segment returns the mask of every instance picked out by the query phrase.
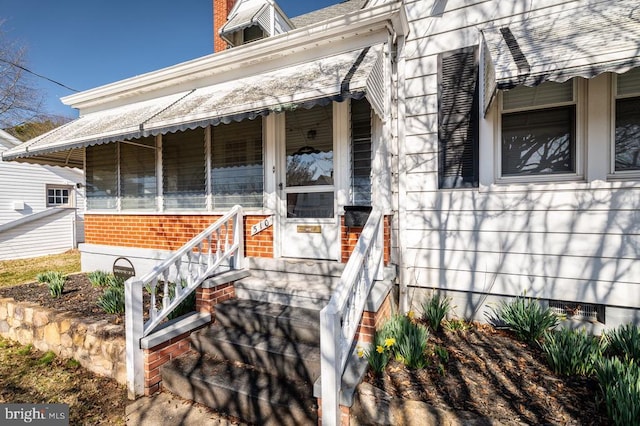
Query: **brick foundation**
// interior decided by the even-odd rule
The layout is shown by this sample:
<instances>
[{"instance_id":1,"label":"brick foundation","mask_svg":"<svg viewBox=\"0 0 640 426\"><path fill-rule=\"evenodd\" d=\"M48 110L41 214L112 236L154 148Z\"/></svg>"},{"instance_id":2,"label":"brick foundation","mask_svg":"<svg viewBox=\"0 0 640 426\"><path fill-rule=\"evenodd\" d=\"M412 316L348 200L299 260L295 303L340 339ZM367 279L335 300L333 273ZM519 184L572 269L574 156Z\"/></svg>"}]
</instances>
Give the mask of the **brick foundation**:
<instances>
[{"instance_id":1,"label":"brick foundation","mask_svg":"<svg viewBox=\"0 0 640 426\"><path fill-rule=\"evenodd\" d=\"M345 264L348 260L356 245L358 239L362 232L363 227L346 227L344 216L342 216L341 219L340 233L341 237L341 262ZM383 238L384 244L384 260L385 266L389 264L391 256L391 216L384 216L384 234Z\"/></svg>"},{"instance_id":2,"label":"brick foundation","mask_svg":"<svg viewBox=\"0 0 640 426\"><path fill-rule=\"evenodd\" d=\"M144 351L145 384L144 389L145 396L152 395L160 390L161 379L160 370L161 366L170 361L189 351L191 347L189 341L190 331L167 341L153 348Z\"/></svg>"},{"instance_id":3,"label":"brick foundation","mask_svg":"<svg viewBox=\"0 0 640 426\"><path fill-rule=\"evenodd\" d=\"M377 312L364 311L357 331L355 337L356 341L364 343L373 343L373 340L375 332L383 323L391 317L391 293L388 294Z\"/></svg>"},{"instance_id":4,"label":"brick foundation","mask_svg":"<svg viewBox=\"0 0 640 426\"><path fill-rule=\"evenodd\" d=\"M221 217L213 215L135 215L121 214L115 215L85 214L85 242L91 244L125 247L131 247L175 251ZM251 226L263 220L266 216L246 215L244 219L245 239L245 256L273 258L273 227L267 228L255 236L251 236ZM227 230L231 233L232 229Z\"/></svg>"},{"instance_id":5,"label":"brick foundation","mask_svg":"<svg viewBox=\"0 0 640 426\"><path fill-rule=\"evenodd\" d=\"M340 405L340 426L350 426L350 407ZM318 425L322 425L322 409L321 398L317 398L318 406Z\"/></svg>"},{"instance_id":6,"label":"brick foundation","mask_svg":"<svg viewBox=\"0 0 640 426\"><path fill-rule=\"evenodd\" d=\"M222 302L235 298L235 291L233 283L226 283L213 288L206 288L198 287L196 290L196 311L203 313L209 313L213 315L215 312L215 305Z\"/></svg>"}]
</instances>

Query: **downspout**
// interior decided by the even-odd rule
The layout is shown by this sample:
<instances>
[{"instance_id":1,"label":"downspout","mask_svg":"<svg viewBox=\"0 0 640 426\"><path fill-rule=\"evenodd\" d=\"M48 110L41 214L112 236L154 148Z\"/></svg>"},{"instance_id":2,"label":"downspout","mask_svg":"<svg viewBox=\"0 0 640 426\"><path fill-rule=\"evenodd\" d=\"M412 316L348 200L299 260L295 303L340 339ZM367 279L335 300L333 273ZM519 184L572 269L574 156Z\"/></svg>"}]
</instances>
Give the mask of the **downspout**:
<instances>
[{"instance_id":1,"label":"downspout","mask_svg":"<svg viewBox=\"0 0 640 426\"><path fill-rule=\"evenodd\" d=\"M405 314L410 310L408 294L407 276L403 262L404 256L405 227L403 218L406 214L404 207L405 180L402 168L405 163L405 123L403 117L405 117L405 79L404 75L405 61L404 51L405 47L405 35L400 35L389 25L389 46L394 46L395 50L391 57L390 63L392 68L391 103L391 115L392 120L391 131L392 177L395 173L396 178L395 195L393 189L393 178L392 182L392 211L396 213L395 220L397 227L396 240L397 246L396 263L396 282L399 286L398 303L400 313ZM393 226L392 228L392 241L393 239Z\"/></svg>"}]
</instances>

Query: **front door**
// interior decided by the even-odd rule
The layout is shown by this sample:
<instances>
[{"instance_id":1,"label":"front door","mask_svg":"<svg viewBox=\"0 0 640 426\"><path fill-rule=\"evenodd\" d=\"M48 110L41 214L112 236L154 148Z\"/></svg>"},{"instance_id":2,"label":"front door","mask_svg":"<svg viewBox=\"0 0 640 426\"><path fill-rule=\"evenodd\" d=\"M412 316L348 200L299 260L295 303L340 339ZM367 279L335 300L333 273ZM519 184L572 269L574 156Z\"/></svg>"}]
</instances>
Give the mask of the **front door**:
<instances>
[{"instance_id":1,"label":"front door","mask_svg":"<svg viewBox=\"0 0 640 426\"><path fill-rule=\"evenodd\" d=\"M336 208L334 173L334 152L333 117L332 104L325 106L317 106L311 109L300 109L287 112L285 116L285 132L282 153L283 157L280 187L281 201L281 256L286 257L338 260L339 252L339 229Z\"/></svg>"}]
</instances>

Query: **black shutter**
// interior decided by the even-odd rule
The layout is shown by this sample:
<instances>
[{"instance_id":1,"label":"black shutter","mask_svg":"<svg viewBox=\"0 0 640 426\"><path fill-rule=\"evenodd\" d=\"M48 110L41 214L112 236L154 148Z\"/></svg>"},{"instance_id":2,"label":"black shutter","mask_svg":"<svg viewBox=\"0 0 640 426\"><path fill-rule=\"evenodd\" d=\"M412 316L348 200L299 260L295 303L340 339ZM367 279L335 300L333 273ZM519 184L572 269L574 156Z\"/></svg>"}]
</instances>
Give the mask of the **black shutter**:
<instances>
[{"instance_id":1,"label":"black shutter","mask_svg":"<svg viewBox=\"0 0 640 426\"><path fill-rule=\"evenodd\" d=\"M475 46L438 54L438 100L439 184L440 188L453 188L478 187L478 182L479 97L478 78L478 48Z\"/></svg>"}]
</instances>

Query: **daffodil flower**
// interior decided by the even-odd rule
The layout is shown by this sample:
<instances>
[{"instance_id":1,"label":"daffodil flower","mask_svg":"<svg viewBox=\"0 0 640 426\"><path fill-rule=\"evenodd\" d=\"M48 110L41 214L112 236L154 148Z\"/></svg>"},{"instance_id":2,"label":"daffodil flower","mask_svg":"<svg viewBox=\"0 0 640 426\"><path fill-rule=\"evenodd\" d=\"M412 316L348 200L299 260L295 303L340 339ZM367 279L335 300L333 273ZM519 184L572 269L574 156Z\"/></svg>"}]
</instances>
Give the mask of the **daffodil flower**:
<instances>
[{"instance_id":1,"label":"daffodil flower","mask_svg":"<svg viewBox=\"0 0 640 426\"><path fill-rule=\"evenodd\" d=\"M357 347L357 355L360 359L361 358L364 356L364 349L361 347Z\"/></svg>"},{"instance_id":2,"label":"daffodil flower","mask_svg":"<svg viewBox=\"0 0 640 426\"><path fill-rule=\"evenodd\" d=\"M389 348L390 347L396 343L396 339L394 338L389 338L385 339L385 347Z\"/></svg>"},{"instance_id":3,"label":"daffodil flower","mask_svg":"<svg viewBox=\"0 0 640 426\"><path fill-rule=\"evenodd\" d=\"M407 317L412 320L414 318L415 314L413 310L411 310L407 313Z\"/></svg>"},{"instance_id":4,"label":"daffodil flower","mask_svg":"<svg viewBox=\"0 0 640 426\"><path fill-rule=\"evenodd\" d=\"M379 345L376 347L376 351L379 353L383 353L384 351L384 350L383 346Z\"/></svg>"}]
</instances>

